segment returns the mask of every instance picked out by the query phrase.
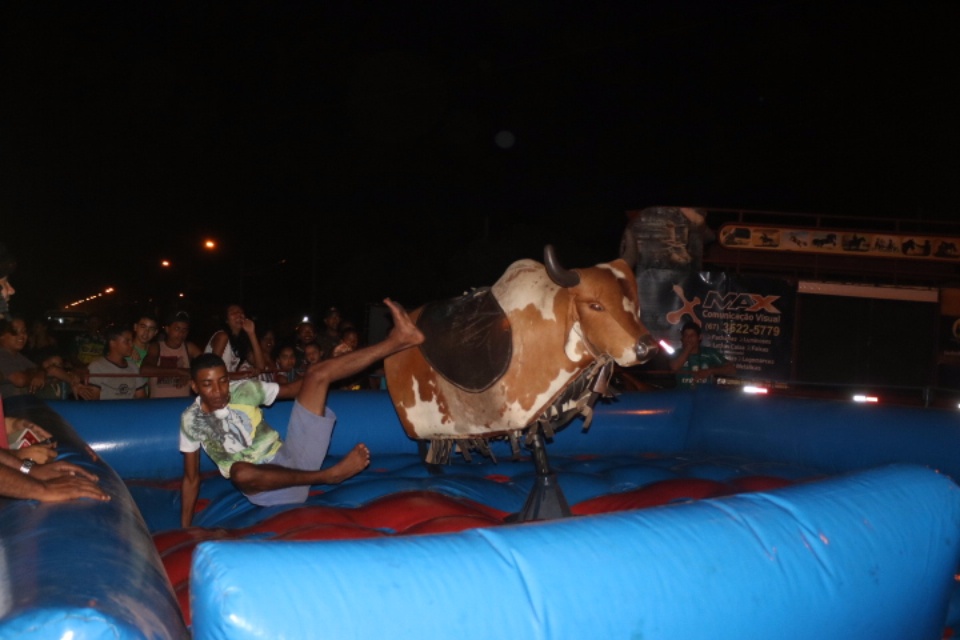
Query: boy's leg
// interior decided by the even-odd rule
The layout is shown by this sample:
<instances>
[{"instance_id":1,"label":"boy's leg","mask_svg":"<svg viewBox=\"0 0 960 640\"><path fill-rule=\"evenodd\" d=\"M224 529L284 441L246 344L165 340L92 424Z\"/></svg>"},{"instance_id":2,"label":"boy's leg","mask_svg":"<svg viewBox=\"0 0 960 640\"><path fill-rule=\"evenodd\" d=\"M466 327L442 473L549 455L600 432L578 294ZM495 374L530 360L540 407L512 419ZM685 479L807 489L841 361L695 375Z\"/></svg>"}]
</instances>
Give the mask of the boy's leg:
<instances>
[{"instance_id":1,"label":"boy's leg","mask_svg":"<svg viewBox=\"0 0 960 640\"><path fill-rule=\"evenodd\" d=\"M336 418L332 410L328 410L324 416L319 416L308 411L295 399L283 445L271 461L271 465L301 470L320 470L327 454ZM309 495L310 485L298 485L290 487L250 494L245 494L251 502L260 506L267 506L279 504L303 503Z\"/></svg>"},{"instance_id":2,"label":"boy's leg","mask_svg":"<svg viewBox=\"0 0 960 640\"><path fill-rule=\"evenodd\" d=\"M235 463L230 470L230 478L234 485L256 504L267 505L286 503L301 503L306 499L311 485L328 484L338 484L356 475L369 465L369 451L364 444L358 444L335 464L326 468L317 470L300 470L268 463L258 465L244 462ZM284 491L275 495L263 495L266 493ZM295 487L300 489L297 491L285 491Z\"/></svg>"},{"instance_id":3,"label":"boy's leg","mask_svg":"<svg viewBox=\"0 0 960 640\"><path fill-rule=\"evenodd\" d=\"M393 327L387 337L380 342L315 364L308 369L297 397L298 401L309 411L318 415L324 415L329 387L333 382L355 375L382 359L404 349L421 344L425 340L423 335L400 305L387 298L383 303L390 309L393 322Z\"/></svg>"},{"instance_id":4,"label":"boy's leg","mask_svg":"<svg viewBox=\"0 0 960 640\"><path fill-rule=\"evenodd\" d=\"M359 473L369 465L369 452L365 445L358 444L334 465L321 469L328 450L336 416L329 410L327 416L317 416L295 403L288 427L287 438L275 457L268 463L256 465L248 463L236 463L231 469L231 479L252 503L261 506L269 506L281 504L302 504L308 498L311 485L328 484L338 484Z\"/></svg>"},{"instance_id":5,"label":"boy's leg","mask_svg":"<svg viewBox=\"0 0 960 640\"><path fill-rule=\"evenodd\" d=\"M237 464L231 472L231 478L252 502L262 506L291 503L302 503L308 497L310 485L321 483L338 483L362 471L369 463L369 452L363 444L359 444L334 466L321 471L320 467L326 455L336 415L325 407L330 383L362 371L379 360L404 349L421 344L425 338L401 306L389 299L383 300L390 310L394 325L387 338L376 344L312 365L308 370L296 399L285 443L271 463L263 465Z\"/></svg>"}]
</instances>

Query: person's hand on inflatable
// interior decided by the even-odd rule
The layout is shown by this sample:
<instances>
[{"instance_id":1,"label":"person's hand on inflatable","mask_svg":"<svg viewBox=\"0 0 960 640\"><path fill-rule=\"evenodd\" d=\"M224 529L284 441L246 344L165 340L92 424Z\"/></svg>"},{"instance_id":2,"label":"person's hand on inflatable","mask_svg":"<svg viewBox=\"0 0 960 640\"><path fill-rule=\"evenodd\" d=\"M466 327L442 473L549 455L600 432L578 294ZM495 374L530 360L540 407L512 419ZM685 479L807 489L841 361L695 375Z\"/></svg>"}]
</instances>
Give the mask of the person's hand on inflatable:
<instances>
[{"instance_id":1,"label":"person's hand on inflatable","mask_svg":"<svg viewBox=\"0 0 960 640\"><path fill-rule=\"evenodd\" d=\"M83 498L89 498L101 501L110 501L110 497L99 485L97 476L74 464L62 461L58 461L48 464L35 466L31 471L30 475L41 482L44 490L35 498L43 502L57 502Z\"/></svg>"},{"instance_id":2,"label":"person's hand on inflatable","mask_svg":"<svg viewBox=\"0 0 960 640\"><path fill-rule=\"evenodd\" d=\"M8 438L13 436L19 432L28 429L32 431L36 436L42 440L52 440L51 434L39 425L25 418L9 416L4 416L4 424Z\"/></svg>"},{"instance_id":3,"label":"person's hand on inflatable","mask_svg":"<svg viewBox=\"0 0 960 640\"><path fill-rule=\"evenodd\" d=\"M20 460L31 460L40 465L45 464L56 458L58 453L53 442L48 444L37 444L27 447L9 451Z\"/></svg>"}]
</instances>

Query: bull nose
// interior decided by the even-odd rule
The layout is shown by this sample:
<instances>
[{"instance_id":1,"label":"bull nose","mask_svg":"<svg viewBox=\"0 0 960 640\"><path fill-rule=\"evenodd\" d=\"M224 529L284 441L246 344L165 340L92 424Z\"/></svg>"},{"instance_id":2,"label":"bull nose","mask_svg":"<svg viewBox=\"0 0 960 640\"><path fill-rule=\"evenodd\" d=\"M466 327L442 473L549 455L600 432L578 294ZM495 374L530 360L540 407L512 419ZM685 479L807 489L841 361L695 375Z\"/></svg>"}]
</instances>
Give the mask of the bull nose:
<instances>
[{"instance_id":1,"label":"bull nose","mask_svg":"<svg viewBox=\"0 0 960 640\"><path fill-rule=\"evenodd\" d=\"M658 352L658 347L656 343L650 335L645 335L636 345L635 350L639 363L644 363L653 357Z\"/></svg>"}]
</instances>

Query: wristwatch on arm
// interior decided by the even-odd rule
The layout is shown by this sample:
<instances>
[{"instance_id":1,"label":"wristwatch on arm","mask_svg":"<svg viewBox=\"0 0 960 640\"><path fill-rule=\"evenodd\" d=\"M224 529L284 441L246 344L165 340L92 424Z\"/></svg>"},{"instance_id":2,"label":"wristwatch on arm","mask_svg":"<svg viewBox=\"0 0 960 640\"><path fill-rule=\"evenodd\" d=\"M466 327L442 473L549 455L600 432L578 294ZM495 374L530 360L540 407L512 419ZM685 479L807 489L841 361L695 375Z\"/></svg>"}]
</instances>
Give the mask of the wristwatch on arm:
<instances>
[{"instance_id":1,"label":"wristwatch on arm","mask_svg":"<svg viewBox=\"0 0 960 640\"><path fill-rule=\"evenodd\" d=\"M19 470L24 474L29 475L32 469L36 464L34 460L29 459L25 459L22 463Z\"/></svg>"}]
</instances>

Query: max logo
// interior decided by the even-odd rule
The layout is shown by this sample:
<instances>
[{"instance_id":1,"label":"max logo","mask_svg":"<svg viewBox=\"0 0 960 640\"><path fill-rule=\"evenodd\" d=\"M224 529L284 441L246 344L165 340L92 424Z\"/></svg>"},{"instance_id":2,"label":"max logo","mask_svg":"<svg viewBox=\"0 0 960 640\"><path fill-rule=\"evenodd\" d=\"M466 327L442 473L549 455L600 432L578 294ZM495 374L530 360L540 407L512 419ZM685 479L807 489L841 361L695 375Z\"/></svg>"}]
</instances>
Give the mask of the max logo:
<instances>
[{"instance_id":1,"label":"max logo","mask_svg":"<svg viewBox=\"0 0 960 640\"><path fill-rule=\"evenodd\" d=\"M769 296L747 293L732 293L722 294L710 290L702 304L703 308L730 311L758 312L762 311L773 314L780 314L780 310L775 306L775 302L781 297L777 295ZM666 314L666 319L669 324L678 324L685 314L689 315L699 325L700 321L696 314L696 307L702 303L698 295L692 299L687 299L680 285L674 285L673 289L682 302L681 308Z\"/></svg>"},{"instance_id":2,"label":"max logo","mask_svg":"<svg viewBox=\"0 0 960 640\"><path fill-rule=\"evenodd\" d=\"M682 319L685 314L690 315L691 319L698 325L702 324L696 313L696 307L701 303L701 299L697 296L690 300L685 297L685 293L680 285L674 285L673 290L683 303L680 309L667 313L665 317L668 323L672 325L678 324Z\"/></svg>"}]
</instances>

